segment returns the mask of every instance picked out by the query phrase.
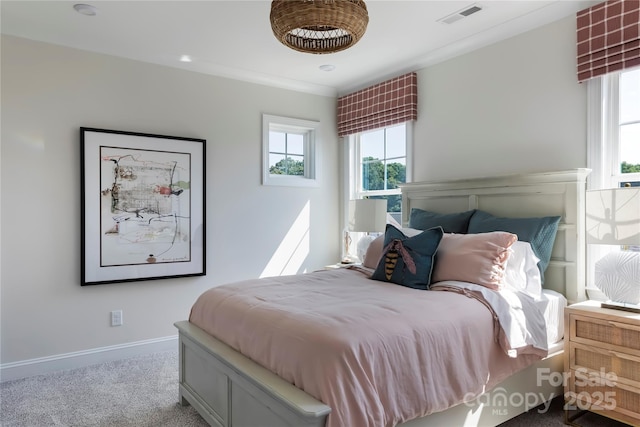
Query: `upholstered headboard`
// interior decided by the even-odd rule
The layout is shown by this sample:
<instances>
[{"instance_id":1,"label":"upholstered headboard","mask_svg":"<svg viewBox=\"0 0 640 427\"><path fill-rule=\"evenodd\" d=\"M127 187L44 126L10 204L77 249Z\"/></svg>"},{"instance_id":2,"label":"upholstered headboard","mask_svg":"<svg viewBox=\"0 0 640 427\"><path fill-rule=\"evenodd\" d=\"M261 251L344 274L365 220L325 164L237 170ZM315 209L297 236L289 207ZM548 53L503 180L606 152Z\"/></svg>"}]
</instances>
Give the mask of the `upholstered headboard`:
<instances>
[{"instance_id":1,"label":"upholstered headboard","mask_svg":"<svg viewBox=\"0 0 640 427\"><path fill-rule=\"evenodd\" d=\"M544 287L564 294L571 303L586 299L585 282L586 269L585 236L585 199L586 179L590 169L572 169L574 170L444 181L410 183L401 185L402 195L402 225L407 227L411 208L417 208L442 213L453 213L475 209L479 209L501 217L523 218L528 217L562 216L553 248L551 261L545 273Z\"/></svg>"}]
</instances>

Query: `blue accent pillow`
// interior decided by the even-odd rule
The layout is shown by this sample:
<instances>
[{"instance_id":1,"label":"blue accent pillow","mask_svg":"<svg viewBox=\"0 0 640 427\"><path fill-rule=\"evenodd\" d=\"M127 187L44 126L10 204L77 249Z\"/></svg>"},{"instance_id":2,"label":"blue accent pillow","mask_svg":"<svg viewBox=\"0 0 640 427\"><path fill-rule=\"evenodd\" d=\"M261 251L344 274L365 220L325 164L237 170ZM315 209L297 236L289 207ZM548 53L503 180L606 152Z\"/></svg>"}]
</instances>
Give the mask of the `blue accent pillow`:
<instances>
[{"instance_id":1,"label":"blue accent pillow","mask_svg":"<svg viewBox=\"0 0 640 427\"><path fill-rule=\"evenodd\" d=\"M442 227L435 227L424 231L416 236L408 237L393 225L387 224L384 239L382 256L372 276L376 280L394 283L416 289L427 290L431 281L435 254L442 238L444 233Z\"/></svg>"},{"instance_id":2,"label":"blue accent pillow","mask_svg":"<svg viewBox=\"0 0 640 427\"><path fill-rule=\"evenodd\" d=\"M470 219L475 211L476 210L471 210L463 212L448 214L441 214L416 208L412 208L410 212L409 222L408 227L420 230L426 230L440 225L445 233L453 233L466 234Z\"/></svg>"},{"instance_id":3,"label":"blue accent pillow","mask_svg":"<svg viewBox=\"0 0 640 427\"><path fill-rule=\"evenodd\" d=\"M469 223L468 233L472 234L496 231L506 231L517 235L519 241L529 242L535 255L539 258L538 267L541 274L542 281L544 284L544 273L548 267L561 216L554 216L530 218L506 218L496 217L486 212L480 210L476 210Z\"/></svg>"}]
</instances>

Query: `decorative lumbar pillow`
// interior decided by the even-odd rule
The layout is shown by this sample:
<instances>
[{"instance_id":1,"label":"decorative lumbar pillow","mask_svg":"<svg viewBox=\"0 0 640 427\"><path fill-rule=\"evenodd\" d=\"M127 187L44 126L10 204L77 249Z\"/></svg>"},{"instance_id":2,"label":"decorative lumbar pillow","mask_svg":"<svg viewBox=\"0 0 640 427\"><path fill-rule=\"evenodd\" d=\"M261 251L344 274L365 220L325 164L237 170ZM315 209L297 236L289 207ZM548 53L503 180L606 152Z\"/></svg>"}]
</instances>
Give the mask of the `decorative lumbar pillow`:
<instances>
[{"instance_id":1,"label":"decorative lumbar pillow","mask_svg":"<svg viewBox=\"0 0 640 427\"><path fill-rule=\"evenodd\" d=\"M505 274L505 269L510 253L509 249L517 240L517 235L506 232L491 232L478 234L445 234L437 251L432 280L434 282L449 280L473 283L495 290L500 289L503 285Z\"/></svg>"},{"instance_id":2,"label":"decorative lumbar pillow","mask_svg":"<svg viewBox=\"0 0 640 427\"><path fill-rule=\"evenodd\" d=\"M412 208L410 212L409 223L409 227L415 229L424 230L441 225L445 233L467 233L469 222L475 210L448 214L441 214L416 208Z\"/></svg>"},{"instance_id":3,"label":"decorative lumbar pillow","mask_svg":"<svg viewBox=\"0 0 640 427\"><path fill-rule=\"evenodd\" d=\"M433 267L434 256L444 233L441 227L435 227L424 231L412 237L408 237L397 228L388 224L384 236L382 255L373 274L372 279L394 283L416 289L427 290L430 283Z\"/></svg>"},{"instance_id":4,"label":"decorative lumbar pillow","mask_svg":"<svg viewBox=\"0 0 640 427\"><path fill-rule=\"evenodd\" d=\"M554 242L557 233L560 216L537 217L531 218L508 218L496 217L486 212L477 209L472 216L469 223L468 233L484 233L494 231L506 231L517 235L520 241L529 242L535 255L540 259L538 266L540 270L542 283L544 283L544 275L550 260Z\"/></svg>"}]
</instances>

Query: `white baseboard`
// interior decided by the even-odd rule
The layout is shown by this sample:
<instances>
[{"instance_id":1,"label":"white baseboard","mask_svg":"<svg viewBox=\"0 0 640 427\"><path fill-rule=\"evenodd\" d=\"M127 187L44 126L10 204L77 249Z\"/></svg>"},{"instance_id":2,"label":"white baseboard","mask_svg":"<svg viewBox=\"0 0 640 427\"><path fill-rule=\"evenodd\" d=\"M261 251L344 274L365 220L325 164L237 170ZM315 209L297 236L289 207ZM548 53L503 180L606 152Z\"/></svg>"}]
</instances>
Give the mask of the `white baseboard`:
<instances>
[{"instance_id":1,"label":"white baseboard","mask_svg":"<svg viewBox=\"0 0 640 427\"><path fill-rule=\"evenodd\" d=\"M92 349L45 357L3 364L0 365L0 382L40 375L62 370L73 369L151 353L170 350L178 349L178 335L172 336Z\"/></svg>"}]
</instances>

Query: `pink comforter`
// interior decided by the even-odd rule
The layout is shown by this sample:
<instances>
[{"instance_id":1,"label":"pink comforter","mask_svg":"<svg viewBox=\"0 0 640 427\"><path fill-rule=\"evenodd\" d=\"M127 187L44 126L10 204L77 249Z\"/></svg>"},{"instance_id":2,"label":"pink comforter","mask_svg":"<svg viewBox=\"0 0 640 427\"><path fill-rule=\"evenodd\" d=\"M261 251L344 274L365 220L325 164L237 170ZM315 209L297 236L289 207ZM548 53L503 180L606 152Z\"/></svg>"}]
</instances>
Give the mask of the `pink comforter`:
<instances>
[{"instance_id":1,"label":"pink comforter","mask_svg":"<svg viewBox=\"0 0 640 427\"><path fill-rule=\"evenodd\" d=\"M531 355L509 358L495 341L493 316L486 306L477 300L453 292L424 291L372 280L358 270L340 269L293 276L286 276L244 281L213 288L202 294L193 306L190 321L235 349L331 407L332 411L327 420L327 427L366 426L390 426L451 407L491 388L508 376L538 360L539 356Z\"/></svg>"}]
</instances>

